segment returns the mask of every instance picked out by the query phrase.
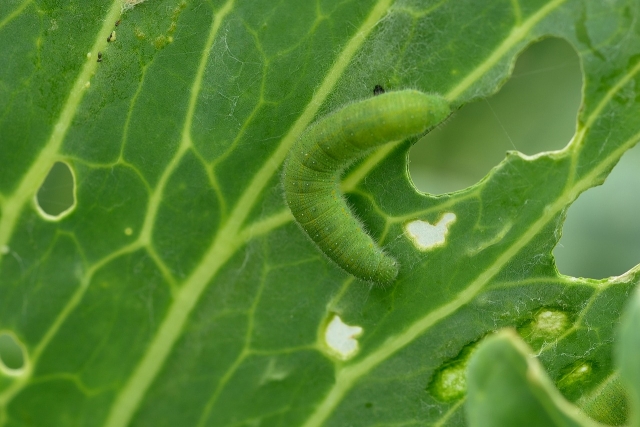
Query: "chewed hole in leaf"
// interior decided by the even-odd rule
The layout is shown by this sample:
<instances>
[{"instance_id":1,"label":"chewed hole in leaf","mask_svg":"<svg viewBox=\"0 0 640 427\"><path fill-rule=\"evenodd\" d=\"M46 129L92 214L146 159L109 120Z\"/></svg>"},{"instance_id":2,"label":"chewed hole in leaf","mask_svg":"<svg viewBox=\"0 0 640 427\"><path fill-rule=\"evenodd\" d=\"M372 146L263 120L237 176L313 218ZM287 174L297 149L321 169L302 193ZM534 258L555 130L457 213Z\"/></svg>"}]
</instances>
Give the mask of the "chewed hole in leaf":
<instances>
[{"instance_id":1,"label":"chewed hole in leaf","mask_svg":"<svg viewBox=\"0 0 640 427\"><path fill-rule=\"evenodd\" d=\"M588 384L588 383L594 372L594 364L591 360L579 359L562 369L557 384L558 388L566 395L569 391Z\"/></svg>"},{"instance_id":2,"label":"chewed hole in leaf","mask_svg":"<svg viewBox=\"0 0 640 427\"><path fill-rule=\"evenodd\" d=\"M504 159L506 151L515 150L531 155L545 151L561 149L568 144L575 132L576 116L581 103L582 77L579 58L571 45L563 39L549 38L530 46L518 57L512 76L495 95L466 105L455 113L450 119L433 130L411 148L409 168L412 180L419 190L435 194L450 192L462 189L474 184L484 177L490 169Z\"/></svg>"},{"instance_id":3,"label":"chewed hole in leaf","mask_svg":"<svg viewBox=\"0 0 640 427\"><path fill-rule=\"evenodd\" d=\"M640 262L640 222L637 215L640 210L640 144L625 153L621 159L611 172L602 186L592 188L580 195L568 210L563 229L562 237L554 250L554 254L559 271L564 274L577 277L588 277L598 279L622 274Z\"/></svg>"},{"instance_id":4,"label":"chewed hole in leaf","mask_svg":"<svg viewBox=\"0 0 640 427\"><path fill-rule=\"evenodd\" d=\"M522 326L518 328L519 335L530 345L536 350L544 343L553 343L571 324L571 318L570 314L563 310L549 307L543 307L534 313L531 319Z\"/></svg>"},{"instance_id":5,"label":"chewed hole in leaf","mask_svg":"<svg viewBox=\"0 0 640 427\"><path fill-rule=\"evenodd\" d=\"M533 333L537 335L553 337L553 336L557 336L567 327L568 321L568 317L565 312L554 310L543 310L536 314L533 324Z\"/></svg>"},{"instance_id":6,"label":"chewed hole in leaf","mask_svg":"<svg viewBox=\"0 0 640 427\"><path fill-rule=\"evenodd\" d=\"M18 342L16 337L12 333L2 332L0 335L0 366L2 367L2 371L10 375L18 375L21 373L24 366L25 360L23 348Z\"/></svg>"},{"instance_id":7,"label":"chewed hole in leaf","mask_svg":"<svg viewBox=\"0 0 640 427\"><path fill-rule=\"evenodd\" d=\"M36 203L39 213L48 220L57 220L63 217L72 211L76 204L75 195L75 179L72 170L68 164L64 162L56 162L51 168L36 195Z\"/></svg>"},{"instance_id":8,"label":"chewed hole in leaf","mask_svg":"<svg viewBox=\"0 0 640 427\"><path fill-rule=\"evenodd\" d=\"M123 0L122 5L122 11L132 10L135 6L146 1L147 0Z\"/></svg>"},{"instance_id":9,"label":"chewed hole in leaf","mask_svg":"<svg viewBox=\"0 0 640 427\"><path fill-rule=\"evenodd\" d=\"M466 395L467 387L467 381L466 374L468 362L476 349L480 341L478 340L467 345L461 350L457 356L444 362L434 373L427 388L431 395L443 402L451 402L460 399Z\"/></svg>"},{"instance_id":10,"label":"chewed hole in leaf","mask_svg":"<svg viewBox=\"0 0 640 427\"><path fill-rule=\"evenodd\" d=\"M407 223L404 228L406 233L416 248L422 251L426 251L436 247L444 245L446 241L446 236L449 230L450 225L455 221L456 215L451 212L446 213L433 225L426 221L420 220L414 220Z\"/></svg>"},{"instance_id":11,"label":"chewed hole in leaf","mask_svg":"<svg viewBox=\"0 0 640 427\"><path fill-rule=\"evenodd\" d=\"M348 325L335 313L326 327L324 334L325 343L328 348L331 355L342 360L346 360L354 356L358 350L358 342L356 338L362 334L363 330L361 327Z\"/></svg>"}]
</instances>

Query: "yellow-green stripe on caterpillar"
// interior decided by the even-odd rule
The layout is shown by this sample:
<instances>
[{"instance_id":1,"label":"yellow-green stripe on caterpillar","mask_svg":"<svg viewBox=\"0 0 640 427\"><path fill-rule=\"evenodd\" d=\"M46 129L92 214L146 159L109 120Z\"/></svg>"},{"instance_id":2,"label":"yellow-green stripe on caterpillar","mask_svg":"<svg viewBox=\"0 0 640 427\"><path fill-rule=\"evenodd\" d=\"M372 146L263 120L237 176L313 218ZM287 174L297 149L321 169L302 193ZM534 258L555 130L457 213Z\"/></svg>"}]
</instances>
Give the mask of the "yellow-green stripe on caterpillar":
<instances>
[{"instance_id":1,"label":"yellow-green stripe on caterpillar","mask_svg":"<svg viewBox=\"0 0 640 427\"><path fill-rule=\"evenodd\" d=\"M286 200L295 219L308 236L316 243L323 253L345 271L362 280L382 285L392 284L395 280L399 270L399 263L384 251L367 233L362 224L352 213L339 187L340 178L345 168L379 146L423 133L446 118L451 110L445 98L412 90L404 90L381 94L362 101L350 104L324 117L306 129L291 149L284 165L283 180Z\"/></svg>"}]
</instances>

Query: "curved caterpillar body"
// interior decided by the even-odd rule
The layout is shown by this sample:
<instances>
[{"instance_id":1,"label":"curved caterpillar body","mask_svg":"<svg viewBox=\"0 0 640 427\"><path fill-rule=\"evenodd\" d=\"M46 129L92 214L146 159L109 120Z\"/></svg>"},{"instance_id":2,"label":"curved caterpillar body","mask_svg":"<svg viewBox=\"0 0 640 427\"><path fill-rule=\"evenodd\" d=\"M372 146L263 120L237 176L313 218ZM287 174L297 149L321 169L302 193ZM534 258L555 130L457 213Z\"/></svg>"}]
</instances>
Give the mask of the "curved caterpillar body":
<instances>
[{"instance_id":1,"label":"curved caterpillar body","mask_svg":"<svg viewBox=\"0 0 640 427\"><path fill-rule=\"evenodd\" d=\"M388 92L347 106L326 116L309 127L296 142L289 153L284 167L283 180L286 200L299 225L329 258L346 271L360 279L382 285L393 283L398 273L399 266L396 260L385 253L367 233L361 223L350 210L339 187L340 177L345 168L374 149L389 142L401 140L424 132L447 117L450 111L447 101L442 97L411 90Z\"/></svg>"}]
</instances>

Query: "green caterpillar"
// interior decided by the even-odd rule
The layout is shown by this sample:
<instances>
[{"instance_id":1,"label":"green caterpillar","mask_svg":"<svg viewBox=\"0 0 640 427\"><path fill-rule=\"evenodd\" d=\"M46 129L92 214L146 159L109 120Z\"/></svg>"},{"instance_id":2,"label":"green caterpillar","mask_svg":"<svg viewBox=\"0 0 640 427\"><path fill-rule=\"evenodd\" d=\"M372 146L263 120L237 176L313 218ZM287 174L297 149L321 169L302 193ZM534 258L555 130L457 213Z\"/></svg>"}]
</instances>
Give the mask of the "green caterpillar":
<instances>
[{"instance_id":1,"label":"green caterpillar","mask_svg":"<svg viewBox=\"0 0 640 427\"><path fill-rule=\"evenodd\" d=\"M362 280L382 285L393 284L399 270L398 262L384 251L367 233L362 224L351 211L339 187L340 178L345 168L377 147L421 133L440 122L450 114L450 108L445 98L412 90L389 92L358 102L350 104L326 116L309 127L296 142L289 153L284 166L283 179L286 200L295 219L305 232L319 247L326 256L347 272Z\"/></svg>"}]
</instances>

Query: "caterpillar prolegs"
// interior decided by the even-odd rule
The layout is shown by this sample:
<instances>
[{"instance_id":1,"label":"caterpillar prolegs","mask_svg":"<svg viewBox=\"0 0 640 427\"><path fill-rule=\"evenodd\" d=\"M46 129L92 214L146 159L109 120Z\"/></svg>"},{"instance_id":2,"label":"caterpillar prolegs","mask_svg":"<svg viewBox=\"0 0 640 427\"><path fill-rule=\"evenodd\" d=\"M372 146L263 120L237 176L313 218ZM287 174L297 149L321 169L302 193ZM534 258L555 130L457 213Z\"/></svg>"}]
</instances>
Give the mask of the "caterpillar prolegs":
<instances>
[{"instance_id":1,"label":"caterpillar prolegs","mask_svg":"<svg viewBox=\"0 0 640 427\"><path fill-rule=\"evenodd\" d=\"M350 104L326 116L310 126L294 144L284 164L283 181L286 200L297 222L324 254L344 270L362 280L382 285L394 283L399 270L399 264L394 258L386 254L365 230L363 225L352 212L339 188L341 175L347 167L377 147L421 133L445 119L450 114L450 108L445 98L411 90L384 93L368 99Z\"/></svg>"}]
</instances>

